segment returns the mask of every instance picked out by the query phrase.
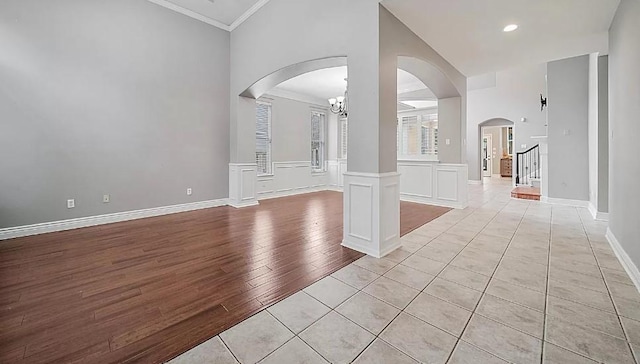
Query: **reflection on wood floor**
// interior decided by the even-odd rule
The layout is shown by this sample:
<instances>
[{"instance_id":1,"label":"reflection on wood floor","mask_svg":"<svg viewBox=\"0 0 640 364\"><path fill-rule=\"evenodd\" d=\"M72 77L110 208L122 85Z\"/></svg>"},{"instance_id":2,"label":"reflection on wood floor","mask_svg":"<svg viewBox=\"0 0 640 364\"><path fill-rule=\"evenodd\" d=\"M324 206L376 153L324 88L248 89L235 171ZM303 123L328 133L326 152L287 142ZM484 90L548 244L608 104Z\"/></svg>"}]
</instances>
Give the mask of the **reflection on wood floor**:
<instances>
[{"instance_id":1,"label":"reflection on wood floor","mask_svg":"<svg viewBox=\"0 0 640 364\"><path fill-rule=\"evenodd\" d=\"M184 351L359 258L363 254L342 247L342 193L327 191L261 201L259 206L240 209L221 207L9 240L0 242L0 363L76 362L106 363L123 362L161 362ZM406 233L443 214L450 209L401 202L401 234Z\"/></svg>"}]
</instances>

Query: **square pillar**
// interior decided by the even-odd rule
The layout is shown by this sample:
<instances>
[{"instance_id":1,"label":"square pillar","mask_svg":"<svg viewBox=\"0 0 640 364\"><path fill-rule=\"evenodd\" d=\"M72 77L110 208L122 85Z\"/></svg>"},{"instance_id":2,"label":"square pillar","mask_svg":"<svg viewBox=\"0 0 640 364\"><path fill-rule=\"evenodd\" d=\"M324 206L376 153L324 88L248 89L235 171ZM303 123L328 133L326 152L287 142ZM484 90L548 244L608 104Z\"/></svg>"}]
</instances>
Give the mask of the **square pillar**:
<instances>
[{"instance_id":1,"label":"square pillar","mask_svg":"<svg viewBox=\"0 0 640 364\"><path fill-rule=\"evenodd\" d=\"M257 175L257 165L254 163L229 163L229 205L233 207L238 208L259 205L258 201L256 197Z\"/></svg>"},{"instance_id":2,"label":"square pillar","mask_svg":"<svg viewBox=\"0 0 640 364\"><path fill-rule=\"evenodd\" d=\"M344 229L342 246L379 258L383 257L401 246L400 239L400 221L399 176L398 172L380 173L369 173L348 172L344 173L344 211L343 215Z\"/></svg>"}]
</instances>

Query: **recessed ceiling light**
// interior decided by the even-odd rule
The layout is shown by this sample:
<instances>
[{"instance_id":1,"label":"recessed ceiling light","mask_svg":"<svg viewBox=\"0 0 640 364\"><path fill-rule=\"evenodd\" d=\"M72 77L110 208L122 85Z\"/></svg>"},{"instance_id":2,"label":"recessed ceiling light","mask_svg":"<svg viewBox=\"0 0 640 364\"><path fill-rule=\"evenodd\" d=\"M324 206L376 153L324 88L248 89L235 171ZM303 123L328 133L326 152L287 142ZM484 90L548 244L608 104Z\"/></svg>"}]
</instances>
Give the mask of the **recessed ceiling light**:
<instances>
[{"instance_id":1,"label":"recessed ceiling light","mask_svg":"<svg viewBox=\"0 0 640 364\"><path fill-rule=\"evenodd\" d=\"M515 24L511 24L506 26L505 26L503 30L505 32L511 32L517 29L518 27L519 26Z\"/></svg>"}]
</instances>

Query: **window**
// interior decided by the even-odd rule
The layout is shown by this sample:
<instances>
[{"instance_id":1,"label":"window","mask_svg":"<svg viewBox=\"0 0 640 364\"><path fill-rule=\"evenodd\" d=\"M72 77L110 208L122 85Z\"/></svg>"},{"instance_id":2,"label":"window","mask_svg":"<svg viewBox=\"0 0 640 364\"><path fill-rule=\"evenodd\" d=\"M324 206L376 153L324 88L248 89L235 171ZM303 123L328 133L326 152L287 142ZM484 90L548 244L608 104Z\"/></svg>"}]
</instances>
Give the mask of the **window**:
<instances>
[{"instance_id":1,"label":"window","mask_svg":"<svg viewBox=\"0 0 640 364\"><path fill-rule=\"evenodd\" d=\"M438 114L429 114L427 115L421 115L421 155L437 155L438 131Z\"/></svg>"},{"instance_id":2,"label":"window","mask_svg":"<svg viewBox=\"0 0 640 364\"><path fill-rule=\"evenodd\" d=\"M271 152L271 124L272 108L271 104L262 102L256 102L256 153L257 175L266 175L272 173Z\"/></svg>"},{"instance_id":3,"label":"window","mask_svg":"<svg viewBox=\"0 0 640 364\"><path fill-rule=\"evenodd\" d=\"M508 155L513 155L513 142L514 144L513 137L513 127L508 127L507 130L507 145Z\"/></svg>"},{"instance_id":4,"label":"window","mask_svg":"<svg viewBox=\"0 0 640 364\"><path fill-rule=\"evenodd\" d=\"M346 117L340 119L340 123L341 129L340 128L341 142L341 158L346 159L347 157L348 132L348 121Z\"/></svg>"},{"instance_id":5,"label":"window","mask_svg":"<svg viewBox=\"0 0 640 364\"><path fill-rule=\"evenodd\" d=\"M314 171L325 171L325 114L317 111L311 111L311 166Z\"/></svg>"},{"instance_id":6,"label":"window","mask_svg":"<svg viewBox=\"0 0 640 364\"><path fill-rule=\"evenodd\" d=\"M438 148L438 116L436 112L430 114L398 116L397 140L398 146L398 154L401 156L436 156Z\"/></svg>"}]
</instances>

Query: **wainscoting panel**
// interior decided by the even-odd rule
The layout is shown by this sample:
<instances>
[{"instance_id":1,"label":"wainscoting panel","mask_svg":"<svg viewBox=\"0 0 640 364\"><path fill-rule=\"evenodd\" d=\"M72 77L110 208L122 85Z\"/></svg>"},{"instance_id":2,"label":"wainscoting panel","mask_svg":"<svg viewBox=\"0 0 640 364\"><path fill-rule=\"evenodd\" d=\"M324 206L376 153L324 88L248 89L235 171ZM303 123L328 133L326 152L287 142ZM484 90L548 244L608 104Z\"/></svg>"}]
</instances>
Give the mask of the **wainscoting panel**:
<instances>
[{"instance_id":1,"label":"wainscoting panel","mask_svg":"<svg viewBox=\"0 0 640 364\"><path fill-rule=\"evenodd\" d=\"M273 174L271 175L258 177L257 182L257 195L259 200L263 199L297 194L322 190L325 190L328 185L329 172L313 172L309 161L293 161L291 162L277 162L273 163Z\"/></svg>"}]
</instances>

